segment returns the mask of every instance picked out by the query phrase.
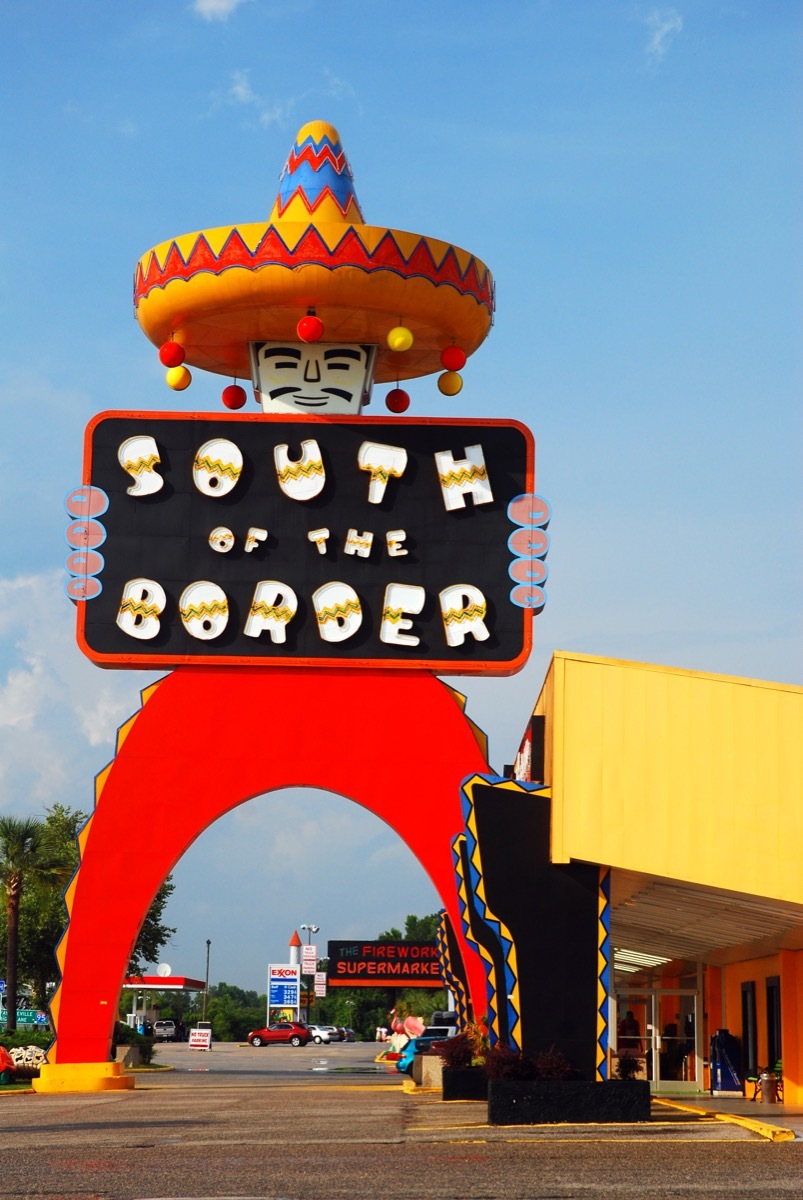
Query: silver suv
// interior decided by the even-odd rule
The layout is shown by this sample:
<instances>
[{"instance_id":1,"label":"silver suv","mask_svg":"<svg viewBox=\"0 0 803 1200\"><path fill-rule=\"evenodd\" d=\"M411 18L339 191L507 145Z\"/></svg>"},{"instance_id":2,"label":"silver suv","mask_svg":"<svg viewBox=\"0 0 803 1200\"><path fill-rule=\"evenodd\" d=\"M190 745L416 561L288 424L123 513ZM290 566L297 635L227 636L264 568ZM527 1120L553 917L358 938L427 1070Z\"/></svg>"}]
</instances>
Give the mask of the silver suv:
<instances>
[{"instance_id":1,"label":"silver suv","mask_svg":"<svg viewBox=\"0 0 803 1200\"><path fill-rule=\"evenodd\" d=\"M176 1021L167 1019L169 1020L158 1020L154 1023L153 1030L153 1037L158 1041L183 1041L183 1029Z\"/></svg>"}]
</instances>

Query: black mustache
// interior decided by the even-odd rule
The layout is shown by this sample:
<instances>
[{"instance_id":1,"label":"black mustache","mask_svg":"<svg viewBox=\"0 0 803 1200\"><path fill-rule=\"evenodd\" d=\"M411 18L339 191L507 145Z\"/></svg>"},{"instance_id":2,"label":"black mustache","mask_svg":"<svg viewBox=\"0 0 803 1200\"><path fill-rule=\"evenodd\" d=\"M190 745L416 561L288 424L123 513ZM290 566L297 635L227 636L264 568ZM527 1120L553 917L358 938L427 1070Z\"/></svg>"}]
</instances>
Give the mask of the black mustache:
<instances>
[{"instance_id":1,"label":"black mustache","mask_svg":"<svg viewBox=\"0 0 803 1200\"><path fill-rule=\"evenodd\" d=\"M333 387L318 388L320 393L346 400L350 400L354 398L354 394L352 391ZM284 395L300 393L304 390L302 386L285 386L272 389L268 392L269 397L273 399L278 398Z\"/></svg>"}]
</instances>

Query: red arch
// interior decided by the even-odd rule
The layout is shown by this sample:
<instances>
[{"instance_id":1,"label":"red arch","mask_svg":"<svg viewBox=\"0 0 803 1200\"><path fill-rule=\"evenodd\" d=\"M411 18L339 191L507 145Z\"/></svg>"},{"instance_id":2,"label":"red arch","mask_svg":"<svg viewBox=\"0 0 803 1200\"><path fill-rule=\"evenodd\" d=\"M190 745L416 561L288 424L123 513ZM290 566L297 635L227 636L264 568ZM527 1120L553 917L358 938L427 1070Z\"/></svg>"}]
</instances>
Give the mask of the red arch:
<instances>
[{"instance_id":1,"label":"red arch","mask_svg":"<svg viewBox=\"0 0 803 1200\"><path fill-rule=\"evenodd\" d=\"M122 730L116 758L99 780L96 809L83 834L81 866L66 896L71 920L58 952L63 979L52 1006L58 1037L48 1059L59 1064L107 1062L123 979L138 929L161 883L192 842L216 819L253 796L283 787L306 786L332 791L354 800L385 820L409 846L429 875L460 939L475 1011L485 1010L485 973L479 958L463 941L451 849L451 838L463 828L459 788L465 776L488 769L472 727L451 690L428 672L414 672L192 667L177 669L149 692L139 714ZM132 813L144 806L160 815L151 842L131 841Z\"/></svg>"}]
</instances>

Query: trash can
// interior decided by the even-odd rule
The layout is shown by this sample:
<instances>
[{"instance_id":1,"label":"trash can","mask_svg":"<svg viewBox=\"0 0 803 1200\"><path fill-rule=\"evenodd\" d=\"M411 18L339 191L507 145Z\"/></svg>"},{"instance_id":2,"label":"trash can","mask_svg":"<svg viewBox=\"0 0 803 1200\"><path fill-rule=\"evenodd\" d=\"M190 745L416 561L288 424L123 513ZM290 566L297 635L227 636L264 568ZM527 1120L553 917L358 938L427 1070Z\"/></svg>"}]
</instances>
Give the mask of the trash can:
<instances>
[{"instance_id":1,"label":"trash can","mask_svg":"<svg viewBox=\"0 0 803 1200\"><path fill-rule=\"evenodd\" d=\"M761 1103L777 1103L777 1076L771 1072L762 1072L759 1077L760 1083Z\"/></svg>"}]
</instances>

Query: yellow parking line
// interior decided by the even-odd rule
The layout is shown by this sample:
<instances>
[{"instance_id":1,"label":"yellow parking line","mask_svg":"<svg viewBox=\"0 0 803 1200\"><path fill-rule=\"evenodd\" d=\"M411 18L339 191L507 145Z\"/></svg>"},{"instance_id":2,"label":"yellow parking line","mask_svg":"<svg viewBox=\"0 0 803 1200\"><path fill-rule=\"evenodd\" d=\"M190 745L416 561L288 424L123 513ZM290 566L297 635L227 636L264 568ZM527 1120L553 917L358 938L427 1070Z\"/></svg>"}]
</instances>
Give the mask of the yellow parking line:
<instances>
[{"instance_id":1,"label":"yellow parking line","mask_svg":"<svg viewBox=\"0 0 803 1200\"><path fill-rule=\"evenodd\" d=\"M793 1130L745 1116L717 1111L712 1109L701 1109L674 1101L662 1099L654 1101L679 1111L706 1115L722 1122L735 1124L745 1128L773 1142L779 1142L795 1140L795 1134Z\"/></svg>"}]
</instances>

